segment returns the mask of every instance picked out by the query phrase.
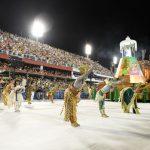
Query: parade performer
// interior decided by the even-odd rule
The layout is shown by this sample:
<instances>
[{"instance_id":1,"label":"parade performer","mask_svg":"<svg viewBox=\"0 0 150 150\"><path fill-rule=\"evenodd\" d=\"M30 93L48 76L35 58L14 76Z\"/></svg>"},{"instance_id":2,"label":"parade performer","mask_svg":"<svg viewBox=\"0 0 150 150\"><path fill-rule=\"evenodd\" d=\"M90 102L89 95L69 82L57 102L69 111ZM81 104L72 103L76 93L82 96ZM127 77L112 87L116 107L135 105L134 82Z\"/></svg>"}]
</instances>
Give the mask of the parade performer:
<instances>
[{"instance_id":1,"label":"parade performer","mask_svg":"<svg viewBox=\"0 0 150 150\"><path fill-rule=\"evenodd\" d=\"M0 75L0 102L2 99L2 90L3 92L2 88L3 90L3 86L5 83Z\"/></svg>"},{"instance_id":2,"label":"parade performer","mask_svg":"<svg viewBox=\"0 0 150 150\"><path fill-rule=\"evenodd\" d=\"M81 67L80 69L80 73L83 74L77 78L74 83L68 86L69 87L65 90L64 97L64 105L65 109L64 118L65 121L70 121L72 126L75 127L81 126L77 123L76 109L77 103L79 101L80 97L80 92L82 89L84 85L85 87L85 82L84 82L88 77L88 75L92 72L93 68L92 66L89 70L88 70L83 67Z\"/></svg>"},{"instance_id":3,"label":"parade performer","mask_svg":"<svg viewBox=\"0 0 150 150\"><path fill-rule=\"evenodd\" d=\"M119 101L121 101L122 108L125 113L129 113L130 111L131 105L133 109L133 113L138 114L139 114L139 110L137 104L137 100L138 92L140 88L141 84L138 84L136 88L134 89L131 87L127 87L121 90L120 94Z\"/></svg>"},{"instance_id":4,"label":"parade performer","mask_svg":"<svg viewBox=\"0 0 150 150\"><path fill-rule=\"evenodd\" d=\"M123 81L118 81L118 79L114 78L113 79L113 80L106 79L104 80L106 84L106 85L99 90L98 90L96 94L95 101L98 101L99 103L99 109L102 117L106 118L110 116L106 115L105 110L105 94L109 92L114 85L119 84Z\"/></svg>"},{"instance_id":5,"label":"parade performer","mask_svg":"<svg viewBox=\"0 0 150 150\"><path fill-rule=\"evenodd\" d=\"M48 93L49 100L53 103L54 103L54 96L57 91L58 91L59 87L59 85L57 85L53 87Z\"/></svg>"},{"instance_id":6,"label":"parade performer","mask_svg":"<svg viewBox=\"0 0 150 150\"><path fill-rule=\"evenodd\" d=\"M11 91L14 86L14 80L10 80L10 84L9 82L4 88L2 94L4 105L7 105L9 95Z\"/></svg>"},{"instance_id":7,"label":"parade performer","mask_svg":"<svg viewBox=\"0 0 150 150\"><path fill-rule=\"evenodd\" d=\"M88 91L89 95L88 98L91 99L92 97L92 88L88 86Z\"/></svg>"},{"instance_id":8,"label":"parade performer","mask_svg":"<svg viewBox=\"0 0 150 150\"><path fill-rule=\"evenodd\" d=\"M150 79L147 79L144 87L142 90L143 90L142 93L143 97L142 95L143 99L144 104L146 101L147 103L148 98L149 100L149 95L150 83Z\"/></svg>"},{"instance_id":9,"label":"parade performer","mask_svg":"<svg viewBox=\"0 0 150 150\"><path fill-rule=\"evenodd\" d=\"M96 88L95 84L92 88L92 98L95 102L96 92Z\"/></svg>"},{"instance_id":10,"label":"parade performer","mask_svg":"<svg viewBox=\"0 0 150 150\"><path fill-rule=\"evenodd\" d=\"M32 92L34 91L35 87L35 85L33 85L33 81L29 80L28 79L26 90L26 97L28 104L32 104L31 101Z\"/></svg>"},{"instance_id":11,"label":"parade performer","mask_svg":"<svg viewBox=\"0 0 150 150\"><path fill-rule=\"evenodd\" d=\"M19 80L16 80L14 84L14 88L12 89L10 94L8 98L8 106L9 108L14 106L15 112L20 112L20 110L19 110L21 106L21 104L23 100L23 95L22 94L25 90L25 86L23 86Z\"/></svg>"}]
</instances>

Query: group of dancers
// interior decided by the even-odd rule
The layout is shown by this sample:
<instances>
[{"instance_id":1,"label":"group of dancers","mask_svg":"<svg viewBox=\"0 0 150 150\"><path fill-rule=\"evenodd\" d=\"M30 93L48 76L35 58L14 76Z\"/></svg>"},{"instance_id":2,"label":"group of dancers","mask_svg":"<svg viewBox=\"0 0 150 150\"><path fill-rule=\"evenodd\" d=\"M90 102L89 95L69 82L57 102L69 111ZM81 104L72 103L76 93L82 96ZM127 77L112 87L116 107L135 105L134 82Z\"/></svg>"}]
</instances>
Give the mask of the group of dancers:
<instances>
[{"instance_id":1,"label":"group of dancers","mask_svg":"<svg viewBox=\"0 0 150 150\"><path fill-rule=\"evenodd\" d=\"M3 89L1 85L0 98L3 102L5 106L8 106L8 108L14 107L16 113L20 111L21 103L23 102L24 98L24 93L26 93L26 97L25 95L28 104L32 104L32 102L31 102L34 96L33 95L35 94L33 94L37 89L37 87L34 81L30 79L23 78L19 78L15 79L10 79L5 82L4 81L0 79L0 85L4 84ZM54 96L57 91L61 87L58 83L56 86L50 88L47 92L47 96L49 100L53 103L54 103ZM43 96L41 97L44 97L44 93ZM39 88L38 89L39 91Z\"/></svg>"},{"instance_id":2,"label":"group of dancers","mask_svg":"<svg viewBox=\"0 0 150 150\"><path fill-rule=\"evenodd\" d=\"M20 110L21 104L23 100L23 95L21 94L25 91L26 81L25 79L22 79L22 81L18 80L15 80L11 79L7 85L6 85L1 94L1 99L2 97L5 106L8 106L8 108L14 107L15 111L15 112L19 112Z\"/></svg>"},{"instance_id":3,"label":"group of dancers","mask_svg":"<svg viewBox=\"0 0 150 150\"><path fill-rule=\"evenodd\" d=\"M93 70L93 66L87 71L83 72L80 77L77 78L73 84L69 85L67 89L65 90L64 101L64 106L63 108L65 109L64 118L65 121L69 121L73 127L77 127L81 125L77 122L76 108L77 104L80 100L80 93L82 89L85 85L85 81ZM106 85L99 89L98 89L96 93L95 101L97 101L99 105L99 109L101 116L101 117L105 118L109 117L106 113L105 109L105 105L106 93L110 92L110 91L113 87L114 86L118 84L123 84L125 80L124 77L122 80L118 80L120 79L114 77L113 79L106 79L104 80L105 84ZM137 105L137 93L140 86L140 84L138 84L138 85L133 91L134 94L133 94L131 98L128 98L128 101L122 97L121 102L123 110L125 107L126 109L127 110L123 112L129 113L131 105L133 109L133 112L139 114L138 108Z\"/></svg>"},{"instance_id":4,"label":"group of dancers","mask_svg":"<svg viewBox=\"0 0 150 150\"><path fill-rule=\"evenodd\" d=\"M64 105L62 110L61 113L64 111L64 119L65 121L69 121L71 124L71 126L76 127L80 126L80 125L77 121L77 109L76 111L77 104L80 100L80 93L85 85L86 85L86 82L85 81L92 72L93 70L93 66L92 66L87 69L84 69L84 71L80 72L82 74L71 84L69 84L67 89L65 90L64 95ZM23 96L22 93L25 92L26 87L28 87L27 90L27 100L28 104L31 104L31 99L32 91L34 90L34 86L36 86L31 82L29 82L27 83L26 79L23 78L22 80L13 80L13 79L6 85L1 94L3 99L4 105L8 106L9 108L14 106L15 112L19 112L20 110L21 104L23 100ZM98 90L97 90L96 94L95 101L97 101L99 105L99 110L102 118L103 117L105 118L110 117L106 114L105 107L105 95L110 91L113 86L114 85L119 84L124 82L124 78L123 80L116 79L118 78L114 78L110 80L108 79L104 80L105 84L105 86ZM48 96L51 102L53 103L54 101L54 96L57 91L58 90L59 90L60 85L56 85L48 92ZM134 105L136 94L133 95L132 101L129 105L133 104L136 112L138 112L137 104L135 105ZM124 104L125 106L125 103L122 103L122 108ZM135 91L136 92L137 88Z\"/></svg>"}]
</instances>

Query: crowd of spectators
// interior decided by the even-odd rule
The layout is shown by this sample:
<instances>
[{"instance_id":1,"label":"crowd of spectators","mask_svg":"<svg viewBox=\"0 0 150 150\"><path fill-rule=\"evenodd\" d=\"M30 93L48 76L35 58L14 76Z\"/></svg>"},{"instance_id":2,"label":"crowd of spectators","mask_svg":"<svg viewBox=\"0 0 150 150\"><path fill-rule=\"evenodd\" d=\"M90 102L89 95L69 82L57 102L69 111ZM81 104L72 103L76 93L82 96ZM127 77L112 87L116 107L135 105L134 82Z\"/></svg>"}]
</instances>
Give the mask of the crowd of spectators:
<instances>
[{"instance_id":1,"label":"crowd of spectators","mask_svg":"<svg viewBox=\"0 0 150 150\"><path fill-rule=\"evenodd\" d=\"M34 99L39 100L49 99L48 98L48 92L53 90L57 86L59 87L55 96L58 96L55 98L60 99L58 98L63 99L64 97L64 91L68 86L68 85L73 83L74 82L70 80L68 81L60 79L50 78L52 79L47 78L35 77L36 76L30 77L28 77L20 75L16 75L15 78L15 80L22 82L22 79L26 79L27 83L26 85L25 92L23 94L24 99L26 99L26 92L28 89L30 84L31 87L32 85L32 90ZM4 77L0 76L0 93L2 93L3 90L8 84L12 78ZM82 95L88 95L85 93L88 93L87 87L82 90ZM0 100L1 98L1 94L0 95ZM88 82L87 85L88 86L89 86Z\"/></svg>"},{"instance_id":2,"label":"crowd of spectators","mask_svg":"<svg viewBox=\"0 0 150 150\"><path fill-rule=\"evenodd\" d=\"M150 60L142 60L141 62L140 60L140 64L145 65L145 67L150 67Z\"/></svg>"},{"instance_id":3,"label":"crowd of spectators","mask_svg":"<svg viewBox=\"0 0 150 150\"><path fill-rule=\"evenodd\" d=\"M16 72L20 70L24 72L25 73L30 73L37 74L48 75L59 76L63 77L67 78L66 77L70 78L71 76L71 72L66 71L62 70L51 69L49 68L44 68L41 70L39 66L31 66L25 65L21 66L21 65L16 68ZM5 71L9 70L13 70L13 66L12 68L10 63L4 63L0 61L0 69L3 69Z\"/></svg>"},{"instance_id":4,"label":"crowd of spectators","mask_svg":"<svg viewBox=\"0 0 150 150\"><path fill-rule=\"evenodd\" d=\"M53 47L49 45L40 43L41 42L34 41L30 39L21 37L18 36L7 32L2 32L4 31L0 30L0 53L5 53L9 55L21 56L23 58L28 58L37 61L43 61L47 63L52 64L63 66L74 67L79 68L80 65L84 63L88 64L89 65L93 64L94 66L94 70L98 73L105 75L111 75L111 72L106 68L105 68L99 64L99 63L85 57L71 53L61 49Z\"/></svg>"}]
</instances>

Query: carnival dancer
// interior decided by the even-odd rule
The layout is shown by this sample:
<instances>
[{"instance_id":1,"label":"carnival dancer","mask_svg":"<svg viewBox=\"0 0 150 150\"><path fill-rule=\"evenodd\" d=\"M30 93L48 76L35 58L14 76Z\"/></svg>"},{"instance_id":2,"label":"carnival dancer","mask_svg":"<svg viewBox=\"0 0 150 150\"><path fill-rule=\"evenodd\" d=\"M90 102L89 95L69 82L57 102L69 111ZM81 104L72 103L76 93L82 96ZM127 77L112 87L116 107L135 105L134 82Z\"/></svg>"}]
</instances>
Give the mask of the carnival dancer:
<instances>
[{"instance_id":1,"label":"carnival dancer","mask_svg":"<svg viewBox=\"0 0 150 150\"><path fill-rule=\"evenodd\" d=\"M3 90L3 86L5 83L0 75L0 102L2 99L2 90L3 92L2 88Z\"/></svg>"},{"instance_id":2,"label":"carnival dancer","mask_svg":"<svg viewBox=\"0 0 150 150\"><path fill-rule=\"evenodd\" d=\"M107 79L104 80L106 84L106 85L99 90L97 91L96 95L95 100L98 101L99 105L99 110L101 114L101 116L105 118L110 117L106 114L105 109L105 94L109 92L111 89L112 87L113 89L113 85L119 84L123 81L117 81L119 80L115 78L111 79L113 80Z\"/></svg>"},{"instance_id":3,"label":"carnival dancer","mask_svg":"<svg viewBox=\"0 0 150 150\"><path fill-rule=\"evenodd\" d=\"M26 97L28 104L33 104L31 102L32 92L34 91L35 87L35 85L34 85L32 80L28 80L27 82L26 91Z\"/></svg>"},{"instance_id":4,"label":"carnival dancer","mask_svg":"<svg viewBox=\"0 0 150 150\"><path fill-rule=\"evenodd\" d=\"M14 88L12 89L10 94L8 98L8 106L9 108L14 106L15 112L20 112L20 110L19 110L21 106L21 104L23 100L23 95L22 94L25 90L25 86L23 86L19 80L16 80L14 84Z\"/></svg>"},{"instance_id":5,"label":"carnival dancer","mask_svg":"<svg viewBox=\"0 0 150 150\"><path fill-rule=\"evenodd\" d=\"M88 71L88 68L86 69L83 67L80 68L80 72L82 75L77 78L73 84L69 85L67 89L65 90L64 97L64 105L65 109L64 118L65 121L70 121L72 126L75 127L81 126L77 123L76 109L77 103L77 101L79 101L80 94L79 94L83 87L84 85L85 87L85 82L83 82L87 79L89 74L93 71L93 65ZM82 68L84 69L81 69ZM62 110L63 112L63 109Z\"/></svg>"},{"instance_id":6,"label":"carnival dancer","mask_svg":"<svg viewBox=\"0 0 150 150\"><path fill-rule=\"evenodd\" d=\"M48 93L48 97L51 102L54 103L54 97L55 93L59 90L59 85L57 85L53 87Z\"/></svg>"},{"instance_id":7,"label":"carnival dancer","mask_svg":"<svg viewBox=\"0 0 150 150\"><path fill-rule=\"evenodd\" d=\"M88 87L88 94L89 94L88 98L91 99L92 97L92 89L89 85Z\"/></svg>"},{"instance_id":8,"label":"carnival dancer","mask_svg":"<svg viewBox=\"0 0 150 150\"><path fill-rule=\"evenodd\" d=\"M4 105L7 105L9 95L11 91L14 86L14 80L11 79L8 84L7 83L3 90L2 94Z\"/></svg>"},{"instance_id":9,"label":"carnival dancer","mask_svg":"<svg viewBox=\"0 0 150 150\"><path fill-rule=\"evenodd\" d=\"M135 87L127 87L121 90L120 94L119 101L121 101L121 105L124 112L125 113L129 113L130 111L131 106L132 106L133 112L133 113L137 114L141 113L139 111L139 109L137 105L137 99L138 93L140 89L141 85L141 83L140 83Z\"/></svg>"}]
</instances>

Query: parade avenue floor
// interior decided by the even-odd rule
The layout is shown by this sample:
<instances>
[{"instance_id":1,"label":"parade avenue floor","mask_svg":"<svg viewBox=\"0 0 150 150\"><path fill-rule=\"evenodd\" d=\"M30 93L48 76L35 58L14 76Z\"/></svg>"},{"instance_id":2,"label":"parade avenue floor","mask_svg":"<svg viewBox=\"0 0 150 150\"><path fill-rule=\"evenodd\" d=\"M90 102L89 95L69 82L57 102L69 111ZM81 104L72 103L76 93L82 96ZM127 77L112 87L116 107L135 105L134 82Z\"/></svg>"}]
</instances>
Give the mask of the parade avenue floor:
<instances>
[{"instance_id":1,"label":"parade avenue floor","mask_svg":"<svg viewBox=\"0 0 150 150\"><path fill-rule=\"evenodd\" d=\"M77 128L72 127L69 122L63 122L63 113L61 116L60 113L63 105L63 101L58 100L53 104L48 101L35 102L34 101L30 107L25 101L21 108L21 112L13 112L13 110L9 110L0 103L0 150L150 150L150 103L141 103L138 105L140 109L141 114L139 115L131 114L133 113L127 114L123 113L121 109L120 103L114 102L106 102L106 110L110 118L101 118L99 112L97 103L93 101L89 100L82 100L78 105L78 112L77 114L78 118L78 122L81 126Z\"/></svg>"}]
</instances>

